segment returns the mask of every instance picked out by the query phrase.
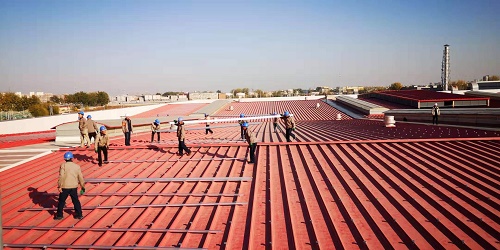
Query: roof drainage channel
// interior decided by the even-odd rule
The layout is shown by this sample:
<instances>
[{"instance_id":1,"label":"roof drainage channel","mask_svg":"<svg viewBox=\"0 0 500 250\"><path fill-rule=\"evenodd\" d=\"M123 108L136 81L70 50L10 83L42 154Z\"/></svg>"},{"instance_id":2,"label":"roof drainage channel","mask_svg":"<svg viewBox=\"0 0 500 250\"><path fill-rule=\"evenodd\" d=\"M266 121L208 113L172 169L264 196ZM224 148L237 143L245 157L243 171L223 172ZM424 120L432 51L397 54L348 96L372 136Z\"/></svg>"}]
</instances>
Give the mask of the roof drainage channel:
<instances>
[{"instance_id":1,"label":"roof drainage channel","mask_svg":"<svg viewBox=\"0 0 500 250\"><path fill-rule=\"evenodd\" d=\"M193 182L204 181L209 182L242 181L252 181L252 177L192 177L190 178L93 178L85 179L85 182L90 183L118 183L139 182Z\"/></svg>"},{"instance_id":2,"label":"roof drainage channel","mask_svg":"<svg viewBox=\"0 0 500 250\"><path fill-rule=\"evenodd\" d=\"M159 250L189 250L207 249L205 248L190 248L168 247L142 246L108 246L86 245L62 245L40 244L4 244L3 247L16 248L38 248L45 249L49 248L56 249L116 249L120 250L133 249Z\"/></svg>"},{"instance_id":3,"label":"roof drainage channel","mask_svg":"<svg viewBox=\"0 0 500 250\"><path fill-rule=\"evenodd\" d=\"M220 233L222 230L205 230L183 229L169 229L153 228L155 229L149 228L114 228L110 227L100 228L93 228L61 227L56 227L22 226L4 226L3 229L29 230L43 230L66 231L85 231L104 232L108 231L115 232L141 232L164 233L194 233L199 234L216 233Z\"/></svg>"},{"instance_id":4,"label":"roof drainage channel","mask_svg":"<svg viewBox=\"0 0 500 250\"><path fill-rule=\"evenodd\" d=\"M225 206L246 205L248 202L229 202L221 203L198 203L176 204L152 204L134 205L136 204L130 205L126 205L104 206L86 206L82 207L82 210L105 209L111 209L118 208L116 209L125 208L139 208L162 207L189 207L212 206ZM30 211L56 211L58 208L24 208L19 210L19 212ZM63 210L70 210L74 209L74 207L67 207Z\"/></svg>"}]
</instances>

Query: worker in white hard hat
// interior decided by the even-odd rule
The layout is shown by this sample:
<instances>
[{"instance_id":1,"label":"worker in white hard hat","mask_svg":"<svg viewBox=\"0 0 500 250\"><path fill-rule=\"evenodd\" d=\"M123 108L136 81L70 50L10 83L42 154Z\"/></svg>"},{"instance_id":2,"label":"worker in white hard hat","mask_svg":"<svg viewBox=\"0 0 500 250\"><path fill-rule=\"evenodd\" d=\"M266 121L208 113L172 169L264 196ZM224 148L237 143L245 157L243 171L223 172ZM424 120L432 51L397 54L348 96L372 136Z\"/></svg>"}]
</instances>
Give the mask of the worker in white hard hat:
<instances>
[{"instance_id":1,"label":"worker in white hard hat","mask_svg":"<svg viewBox=\"0 0 500 250\"><path fill-rule=\"evenodd\" d=\"M438 125L438 117L440 114L440 110L437 103L436 102L432 108L431 113L433 117L433 125Z\"/></svg>"}]
</instances>

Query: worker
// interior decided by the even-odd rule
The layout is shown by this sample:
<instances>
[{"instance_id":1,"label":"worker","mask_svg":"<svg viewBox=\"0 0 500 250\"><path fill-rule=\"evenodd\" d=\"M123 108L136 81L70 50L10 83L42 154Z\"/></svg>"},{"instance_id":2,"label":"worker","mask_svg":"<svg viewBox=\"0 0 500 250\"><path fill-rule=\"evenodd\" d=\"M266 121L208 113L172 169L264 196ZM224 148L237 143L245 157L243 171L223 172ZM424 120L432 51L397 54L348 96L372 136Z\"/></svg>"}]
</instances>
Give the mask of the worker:
<instances>
[{"instance_id":1,"label":"worker","mask_svg":"<svg viewBox=\"0 0 500 250\"><path fill-rule=\"evenodd\" d=\"M295 131L296 125L293 116L292 117L288 111L285 111L282 117L280 118L283 120L285 127L286 131L285 135L287 142L291 142L290 137L293 137L293 139L296 139L296 137L294 133L291 131Z\"/></svg>"},{"instance_id":2,"label":"worker","mask_svg":"<svg viewBox=\"0 0 500 250\"><path fill-rule=\"evenodd\" d=\"M179 117L177 121L177 135L179 143L178 147L178 151L177 155L182 156L183 156L183 151L186 151L186 155L188 156L191 154L191 150L185 145L185 135L184 122L182 118L183 117Z\"/></svg>"},{"instance_id":3,"label":"worker","mask_svg":"<svg viewBox=\"0 0 500 250\"><path fill-rule=\"evenodd\" d=\"M87 122L84 116L84 112L83 111L79 111L78 113L80 137L80 141L81 141L80 147L89 147L90 145L90 140L88 135L88 131Z\"/></svg>"},{"instance_id":4,"label":"worker","mask_svg":"<svg viewBox=\"0 0 500 250\"><path fill-rule=\"evenodd\" d=\"M122 120L122 130L124 134L125 138L125 146L130 146L131 134L133 132L133 128L131 120L128 114L123 115L125 116L124 120Z\"/></svg>"},{"instance_id":5,"label":"worker","mask_svg":"<svg viewBox=\"0 0 500 250\"><path fill-rule=\"evenodd\" d=\"M255 163L255 153L257 145L256 139L254 135L253 136L253 132L248 129L248 125L250 125L246 122L244 122L241 127L243 128L245 137L246 140L249 145L249 151L250 157L249 155L250 160L248 163L252 164Z\"/></svg>"},{"instance_id":6,"label":"worker","mask_svg":"<svg viewBox=\"0 0 500 250\"><path fill-rule=\"evenodd\" d=\"M209 120L211 119L208 114L205 114L205 120L207 121L206 124L206 135L208 135L209 131L212 135L213 133L213 132L210 128L210 124Z\"/></svg>"},{"instance_id":7,"label":"worker","mask_svg":"<svg viewBox=\"0 0 500 250\"><path fill-rule=\"evenodd\" d=\"M79 165L72 162L73 157L72 153L68 151L64 154L64 158L65 162L61 164L59 172L58 185L59 197L57 211L54 220L59 220L63 219L63 211L67 197L70 196L75 210L74 219L83 219L81 204L79 200L77 190L79 184L81 187L81 194L85 193L85 183L81 169Z\"/></svg>"},{"instance_id":8,"label":"worker","mask_svg":"<svg viewBox=\"0 0 500 250\"><path fill-rule=\"evenodd\" d=\"M243 120L239 120L238 122L240 125L240 135L242 140L246 139L245 138L244 135L244 131L243 126L242 126L245 121ZM240 118L244 118L245 116L242 112L240 115Z\"/></svg>"},{"instance_id":9,"label":"worker","mask_svg":"<svg viewBox=\"0 0 500 250\"><path fill-rule=\"evenodd\" d=\"M151 132L152 130L151 137L151 143L153 143L154 139L154 135L157 134L157 139L159 144L160 140L160 131L159 133L160 127L160 123L159 119L155 119L155 120L151 125Z\"/></svg>"},{"instance_id":10,"label":"worker","mask_svg":"<svg viewBox=\"0 0 500 250\"><path fill-rule=\"evenodd\" d=\"M433 117L433 124L438 125L438 117L440 114L440 110L437 103L435 103L431 111L431 113Z\"/></svg>"},{"instance_id":11,"label":"worker","mask_svg":"<svg viewBox=\"0 0 500 250\"><path fill-rule=\"evenodd\" d=\"M278 123L278 117L274 117L273 120L273 122L274 132L277 133ZM271 114L276 116L277 114L277 112L273 112L275 113Z\"/></svg>"},{"instance_id":12,"label":"worker","mask_svg":"<svg viewBox=\"0 0 500 250\"><path fill-rule=\"evenodd\" d=\"M104 157L104 163L107 164L108 162L108 155L109 141L109 137L107 134L107 130L105 126L101 126L99 130L100 134L99 135L95 141L95 152L98 153L98 166L102 166L103 161L102 160L101 152L103 153Z\"/></svg>"},{"instance_id":13,"label":"worker","mask_svg":"<svg viewBox=\"0 0 500 250\"><path fill-rule=\"evenodd\" d=\"M92 117L91 115L87 115L87 126L89 139L89 143L91 143L93 137L94 141L95 142L97 134L98 129L97 124L93 119L92 121Z\"/></svg>"}]
</instances>

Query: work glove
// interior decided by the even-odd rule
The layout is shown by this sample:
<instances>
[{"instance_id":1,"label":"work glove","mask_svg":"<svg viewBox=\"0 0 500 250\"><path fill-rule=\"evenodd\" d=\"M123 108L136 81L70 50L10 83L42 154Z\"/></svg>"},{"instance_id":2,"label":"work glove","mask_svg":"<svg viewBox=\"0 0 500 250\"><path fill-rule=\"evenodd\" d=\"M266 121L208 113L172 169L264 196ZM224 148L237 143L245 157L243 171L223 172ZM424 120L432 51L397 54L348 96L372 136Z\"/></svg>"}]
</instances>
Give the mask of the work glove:
<instances>
[{"instance_id":1,"label":"work glove","mask_svg":"<svg viewBox=\"0 0 500 250\"><path fill-rule=\"evenodd\" d=\"M291 129L294 131L297 129L294 127Z\"/></svg>"},{"instance_id":2,"label":"work glove","mask_svg":"<svg viewBox=\"0 0 500 250\"><path fill-rule=\"evenodd\" d=\"M98 148L95 148L94 152L95 150L95 153L98 153Z\"/></svg>"},{"instance_id":3,"label":"work glove","mask_svg":"<svg viewBox=\"0 0 500 250\"><path fill-rule=\"evenodd\" d=\"M80 192L80 195L83 195L85 192L85 188L82 188Z\"/></svg>"}]
</instances>

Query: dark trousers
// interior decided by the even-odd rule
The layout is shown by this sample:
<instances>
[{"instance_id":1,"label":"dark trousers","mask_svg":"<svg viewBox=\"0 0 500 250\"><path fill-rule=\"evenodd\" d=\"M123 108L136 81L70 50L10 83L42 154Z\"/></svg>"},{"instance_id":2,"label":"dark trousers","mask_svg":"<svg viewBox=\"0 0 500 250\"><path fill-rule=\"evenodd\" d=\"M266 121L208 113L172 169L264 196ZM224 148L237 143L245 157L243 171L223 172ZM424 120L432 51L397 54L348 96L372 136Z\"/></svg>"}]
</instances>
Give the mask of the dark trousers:
<instances>
[{"instance_id":1,"label":"dark trousers","mask_svg":"<svg viewBox=\"0 0 500 250\"><path fill-rule=\"evenodd\" d=\"M70 196L74 205L75 211L75 216L82 216L82 211L81 204L78 198L77 189L78 188L67 189L63 188L61 193L59 194L59 198L57 211L56 216L58 217L62 217L63 215L63 208L64 208L67 197Z\"/></svg>"},{"instance_id":2,"label":"dark trousers","mask_svg":"<svg viewBox=\"0 0 500 250\"><path fill-rule=\"evenodd\" d=\"M130 146L131 132L126 132L124 133L125 137L125 144L126 146Z\"/></svg>"},{"instance_id":3,"label":"dark trousers","mask_svg":"<svg viewBox=\"0 0 500 250\"><path fill-rule=\"evenodd\" d=\"M241 139L245 139L244 131L243 126L240 126L241 134Z\"/></svg>"},{"instance_id":4,"label":"dark trousers","mask_svg":"<svg viewBox=\"0 0 500 250\"><path fill-rule=\"evenodd\" d=\"M89 143L92 139L93 138L95 142L96 136L97 133L95 132L91 132L93 133L88 133L89 139Z\"/></svg>"},{"instance_id":5,"label":"dark trousers","mask_svg":"<svg viewBox=\"0 0 500 250\"><path fill-rule=\"evenodd\" d=\"M294 130L291 128L286 128L286 133L285 135L287 142L291 142L290 137L294 137L292 138L296 139L296 137L293 133L292 131Z\"/></svg>"},{"instance_id":6,"label":"dark trousers","mask_svg":"<svg viewBox=\"0 0 500 250\"><path fill-rule=\"evenodd\" d=\"M191 152L191 150L185 145L185 141L183 140L179 140L179 145L178 147L179 153L182 157L184 151L186 151L186 153L190 154Z\"/></svg>"},{"instance_id":7,"label":"dark trousers","mask_svg":"<svg viewBox=\"0 0 500 250\"><path fill-rule=\"evenodd\" d=\"M213 134L213 132L210 128L210 125L207 124L206 127L206 133L207 135L210 131L211 134Z\"/></svg>"},{"instance_id":8,"label":"dark trousers","mask_svg":"<svg viewBox=\"0 0 500 250\"><path fill-rule=\"evenodd\" d=\"M257 145L257 143L254 143L249 146L250 154L249 152L250 156L250 163L254 163L255 161L255 153Z\"/></svg>"},{"instance_id":9,"label":"dark trousers","mask_svg":"<svg viewBox=\"0 0 500 250\"><path fill-rule=\"evenodd\" d=\"M277 132L278 123L273 123L274 131L275 132Z\"/></svg>"},{"instance_id":10,"label":"dark trousers","mask_svg":"<svg viewBox=\"0 0 500 250\"><path fill-rule=\"evenodd\" d=\"M104 156L104 161L108 161L108 151L107 147L104 147L98 146L97 151L98 149L98 162L100 167L102 164L102 160L101 151Z\"/></svg>"},{"instance_id":11,"label":"dark trousers","mask_svg":"<svg viewBox=\"0 0 500 250\"><path fill-rule=\"evenodd\" d=\"M160 132L156 132L152 132L151 137L151 142L155 141L154 140L154 134L156 133L157 135L157 139L159 143L160 141Z\"/></svg>"},{"instance_id":12,"label":"dark trousers","mask_svg":"<svg viewBox=\"0 0 500 250\"><path fill-rule=\"evenodd\" d=\"M439 125L438 124L438 115L433 115L433 124Z\"/></svg>"}]
</instances>

